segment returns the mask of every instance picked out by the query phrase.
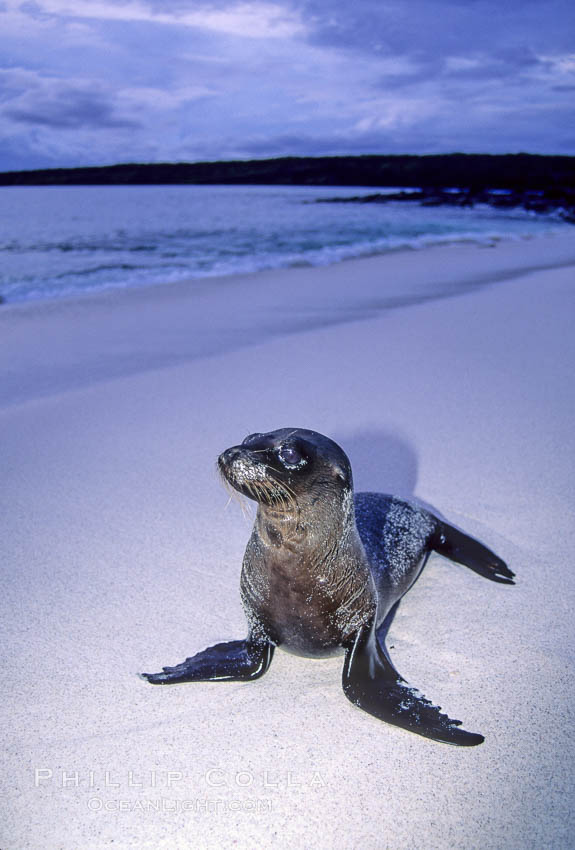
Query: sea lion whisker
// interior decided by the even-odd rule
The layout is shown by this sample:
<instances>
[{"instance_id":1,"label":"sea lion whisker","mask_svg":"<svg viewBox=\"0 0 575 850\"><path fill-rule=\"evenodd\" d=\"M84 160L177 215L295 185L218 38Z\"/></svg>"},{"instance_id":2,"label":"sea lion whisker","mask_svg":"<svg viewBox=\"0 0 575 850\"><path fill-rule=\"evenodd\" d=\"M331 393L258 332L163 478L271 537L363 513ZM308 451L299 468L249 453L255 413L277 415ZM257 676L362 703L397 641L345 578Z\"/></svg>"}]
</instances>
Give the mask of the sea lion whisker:
<instances>
[{"instance_id":1,"label":"sea lion whisker","mask_svg":"<svg viewBox=\"0 0 575 850\"><path fill-rule=\"evenodd\" d=\"M270 467L268 475L274 481L275 485L284 493L289 500L291 502L295 505L297 505L297 497L295 493L291 487L284 482L281 481Z\"/></svg>"},{"instance_id":2,"label":"sea lion whisker","mask_svg":"<svg viewBox=\"0 0 575 850\"><path fill-rule=\"evenodd\" d=\"M233 486L228 480L222 470L218 468L219 474L224 487L228 495L228 500L224 509L227 509L231 502L233 501L239 504L243 517L250 520L252 516L251 506Z\"/></svg>"},{"instance_id":3,"label":"sea lion whisker","mask_svg":"<svg viewBox=\"0 0 575 850\"><path fill-rule=\"evenodd\" d=\"M264 465L265 478L259 479L250 479L249 486L255 485L257 480L258 492L263 499L274 504L282 505L286 510L296 503L295 493L285 483L280 481L269 464Z\"/></svg>"}]
</instances>

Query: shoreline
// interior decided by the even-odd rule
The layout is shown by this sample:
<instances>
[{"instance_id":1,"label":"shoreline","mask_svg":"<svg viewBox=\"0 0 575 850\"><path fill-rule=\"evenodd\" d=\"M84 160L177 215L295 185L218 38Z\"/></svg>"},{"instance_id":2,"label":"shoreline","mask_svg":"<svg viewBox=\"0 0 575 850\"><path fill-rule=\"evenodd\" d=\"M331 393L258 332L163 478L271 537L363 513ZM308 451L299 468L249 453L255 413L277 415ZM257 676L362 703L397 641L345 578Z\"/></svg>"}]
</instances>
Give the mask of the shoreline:
<instances>
[{"instance_id":1,"label":"shoreline","mask_svg":"<svg viewBox=\"0 0 575 850\"><path fill-rule=\"evenodd\" d=\"M488 245L565 233L570 229L570 225L548 216L541 217L526 213L519 217L504 212L501 218L496 212L455 210L439 212L422 209L414 214L413 207L408 218L415 230L403 218L405 211L400 205L391 212L386 212L382 223L378 212L364 211L362 221L363 236L357 231L352 245L331 236L332 228L320 214L320 233L315 233L313 246L306 246L304 237L287 239L280 248L269 242L270 234L263 228L250 253L245 244L231 245L231 254L225 250L226 239L201 246L199 255L191 255L170 244L169 234L155 232L148 247L153 252L140 263L138 251L147 247L139 228L112 239L113 251L106 253L107 238L101 233L93 236L104 251L78 256L73 249L82 250L83 236L73 232L73 224L65 219L61 230L56 229L45 245L21 243L22 257L12 266L8 255L7 277L0 293L3 304L29 303L71 299L101 292L145 288L193 280L210 280L301 268L331 267L343 262L445 245L470 244ZM323 198L318 188L312 200L300 200L303 211ZM357 224L355 213L351 217L344 215L352 230ZM14 244L8 239L8 251L19 246L18 238L13 233ZM173 260L162 260L165 247ZM52 255L34 253L38 250L54 250ZM184 187L179 188L201 191L207 187ZM73 261L65 260L68 250L72 251ZM251 187L255 190L269 190L275 187ZM135 203L129 191L126 203ZM339 217L331 223L337 232ZM131 187L147 191L155 187ZM197 205L198 197L192 192L193 203ZM19 213L26 216L26 203ZM223 200L216 198L216 207ZM282 200L287 203L288 192ZM201 227L196 235L201 238ZM281 227L276 235L281 238Z\"/></svg>"},{"instance_id":2,"label":"shoreline","mask_svg":"<svg viewBox=\"0 0 575 850\"><path fill-rule=\"evenodd\" d=\"M119 377L157 369L250 346L274 338L328 326L354 322L413 305L460 296L470 291L538 271L575 265L575 246L570 234L553 234L530 239L501 240L494 247L461 242L340 261L333 265L270 270L230 276L190 279L138 288L112 289L66 298L1 305L0 327L9 355L0 370L3 386L0 408ZM126 337L126 328L140 331ZM246 304L254 304L256 309L246 310Z\"/></svg>"},{"instance_id":3,"label":"shoreline","mask_svg":"<svg viewBox=\"0 0 575 850\"><path fill-rule=\"evenodd\" d=\"M539 234L529 233L501 235L477 234L476 238L472 235L452 236L445 234L440 238L429 236L421 237L421 243L400 245L363 254L342 257L332 262L312 264L303 262L288 266L275 266L252 270L199 276L186 276L171 280L159 280L143 284L110 284L98 289L71 292L63 295L2 302L2 310L19 310L66 307L87 301L110 300L116 297L120 300L157 295L171 291L183 290L207 284L228 284L236 281L247 282L268 276L289 275L299 276L317 271L325 274L342 266L347 267L354 264L371 263L399 257L460 248L497 249L530 243L541 246L550 240L556 241L559 252L559 264L575 262L575 248L572 253L569 249L573 232L562 224L557 229L551 228ZM521 261L517 266L518 275L527 272L531 267ZM554 254L552 249L544 252L546 256ZM534 261L533 269L543 268ZM498 264L494 264L496 269L492 274L497 275Z\"/></svg>"}]
</instances>

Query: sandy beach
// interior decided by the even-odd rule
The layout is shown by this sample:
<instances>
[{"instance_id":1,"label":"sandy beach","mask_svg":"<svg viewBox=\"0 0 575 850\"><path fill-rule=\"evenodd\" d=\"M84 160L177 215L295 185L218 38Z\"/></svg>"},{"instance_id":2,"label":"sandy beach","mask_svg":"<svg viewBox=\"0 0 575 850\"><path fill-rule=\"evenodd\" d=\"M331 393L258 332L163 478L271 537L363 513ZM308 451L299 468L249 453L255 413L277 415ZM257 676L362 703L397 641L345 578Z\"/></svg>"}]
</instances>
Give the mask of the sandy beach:
<instances>
[{"instance_id":1,"label":"sandy beach","mask_svg":"<svg viewBox=\"0 0 575 850\"><path fill-rule=\"evenodd\" d=\"M573 531L575 238L569 233L491 246L449 245L340 263L336 266L285 270L0 308L0 425L3 447L2 530L4 693L1 850L103 848L350 848L404 850L566 848L572 843L575 685ZM434 554L417 584L401 603L387 640L399 672L468 729L485 734L485 744L468 750L439 744L379 722L351 705L341 692L341 659L309 660L278 651L269 672L254 684L207 683L154 689L136 674L178 662L209 644L246 635L238 585L242 557L252 522L222 488L215 469L216 455L248 434L287 426L316 429L338 441L352 460L356 489L388 492L417 500L493 548L517 574L517 586L498 585ZM404 282L409 298L384 298L379 284L390 277ZM419 283L435 281L434 296Z\"/></svg>"}]
</instances>

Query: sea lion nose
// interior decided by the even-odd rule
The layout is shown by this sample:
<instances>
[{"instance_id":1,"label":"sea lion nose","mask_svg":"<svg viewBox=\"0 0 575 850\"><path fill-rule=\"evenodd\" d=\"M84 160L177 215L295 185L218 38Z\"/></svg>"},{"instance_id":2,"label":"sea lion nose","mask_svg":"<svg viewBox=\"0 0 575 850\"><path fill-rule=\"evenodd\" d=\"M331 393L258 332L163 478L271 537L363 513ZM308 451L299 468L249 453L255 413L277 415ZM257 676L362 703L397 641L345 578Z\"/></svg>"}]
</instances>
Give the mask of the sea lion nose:
<instances>
[{"instance_id":1,"label":"sea lion nose","mask_svg":"<svg viewBox=\"0 0 575 850\"><path fill-rule=\"evenodd\" d=\"M227 467L242 454L242 450L240 446L235 446L227 449L219 455L218 460L218 464L220 467Z\"/></svg>"}]
</instances>

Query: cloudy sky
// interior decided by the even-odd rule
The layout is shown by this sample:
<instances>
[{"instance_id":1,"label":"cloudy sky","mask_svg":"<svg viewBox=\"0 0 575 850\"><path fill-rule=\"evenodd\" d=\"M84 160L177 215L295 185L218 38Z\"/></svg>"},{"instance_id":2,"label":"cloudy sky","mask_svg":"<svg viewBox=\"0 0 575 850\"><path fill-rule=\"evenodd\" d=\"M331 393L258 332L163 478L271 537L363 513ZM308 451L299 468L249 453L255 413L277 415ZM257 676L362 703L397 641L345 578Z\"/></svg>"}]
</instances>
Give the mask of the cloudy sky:
<instances>
[{"instance_id":1,"label":"cloudy sky","mask_svg":"<svg viewBox=\"0 0 575 850\"><path fill-rule=\"evenodd\" d=\"M514 152L575 154L575 3L571 0L260 0L33 0L0 0L0 170L112 163L357 153Z\"/></svg>"}]
</instances>

